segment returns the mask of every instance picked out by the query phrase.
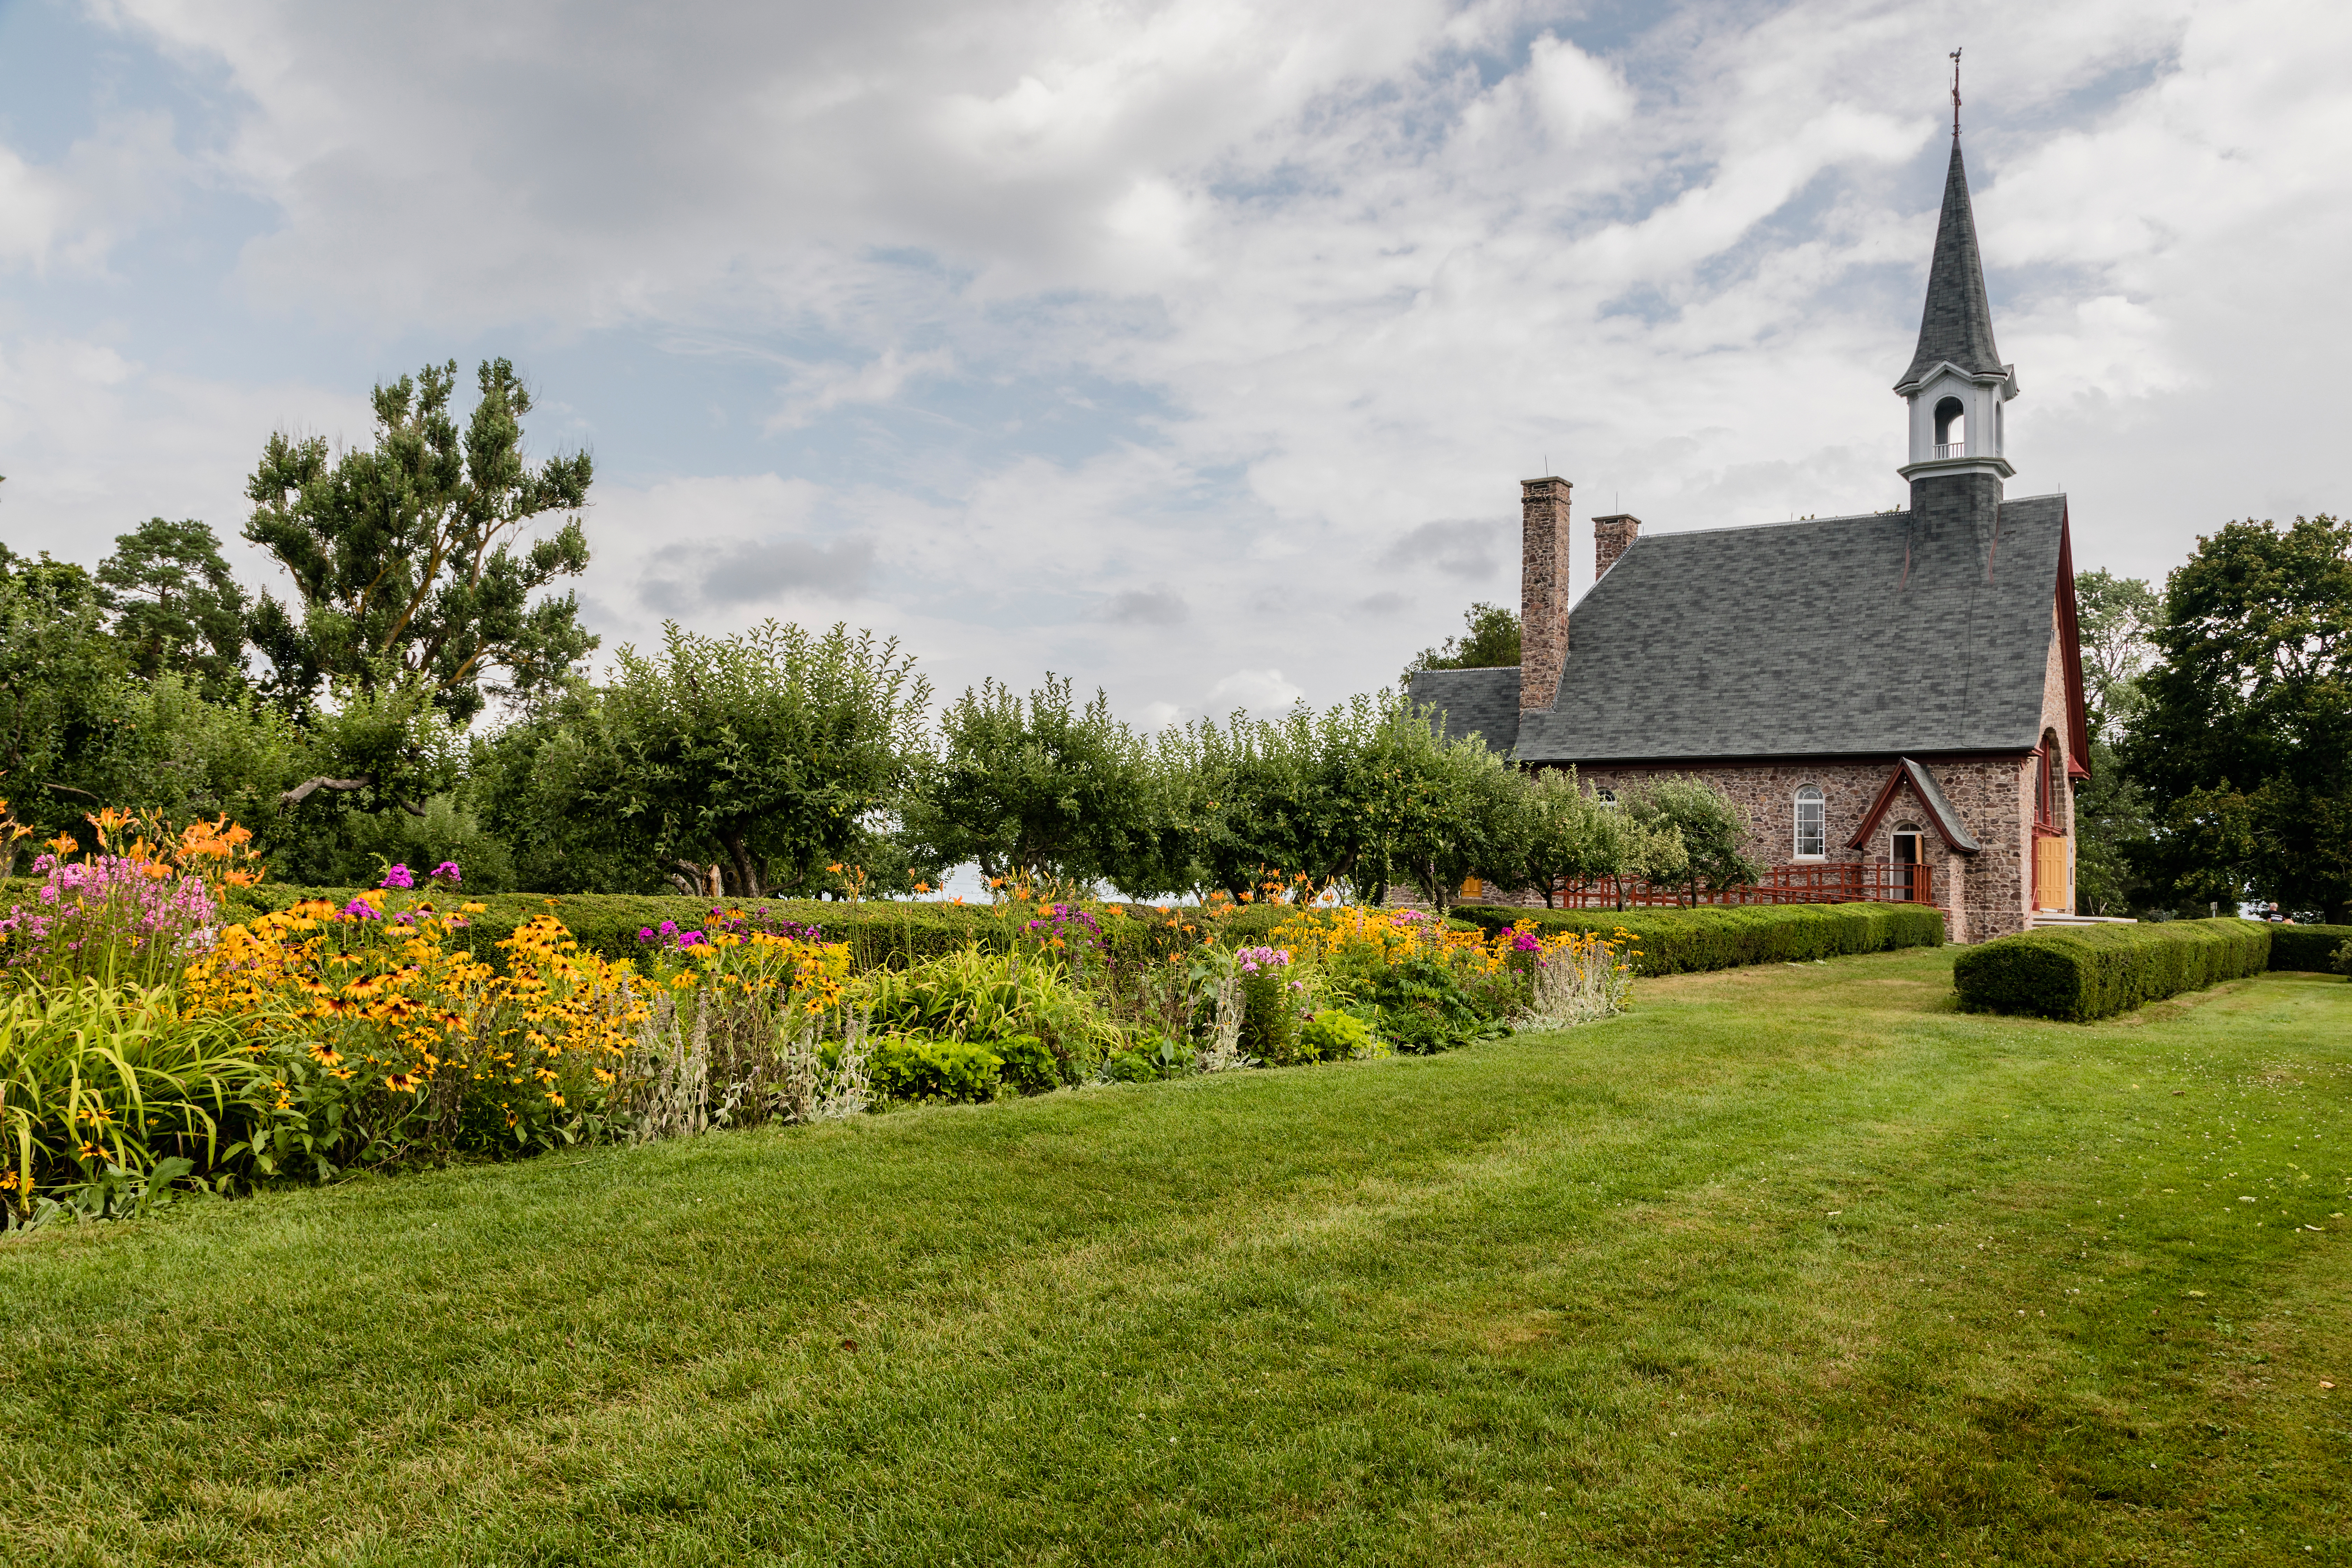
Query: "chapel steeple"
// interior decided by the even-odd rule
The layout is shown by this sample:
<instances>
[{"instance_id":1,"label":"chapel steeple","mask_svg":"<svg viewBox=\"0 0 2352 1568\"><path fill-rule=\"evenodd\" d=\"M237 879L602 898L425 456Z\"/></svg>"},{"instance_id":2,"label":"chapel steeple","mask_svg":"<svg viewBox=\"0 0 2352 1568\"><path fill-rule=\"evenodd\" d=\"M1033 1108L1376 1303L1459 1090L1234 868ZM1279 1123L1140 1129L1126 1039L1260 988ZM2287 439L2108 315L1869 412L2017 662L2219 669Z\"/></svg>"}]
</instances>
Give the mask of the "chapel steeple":
<instances>
[{"instance_id":1,"label":"chapel steeple","mask_svg":"<svg viewBox=\"0 0 2352 1568\"><path fill-rule=\"evenodd\" d=\"M1955 53L1953 142L1918 338L1913 359L1894 388L1909 405L1909 459L1900 471L1916 486L1922 479L1970 475L1999 481L2014 474L2005 457L2003 405L2019 393L2013 367L2001 363L1995 342L1966 173L1958 140L1958 52Z\"/></svg>"}]
</instances>

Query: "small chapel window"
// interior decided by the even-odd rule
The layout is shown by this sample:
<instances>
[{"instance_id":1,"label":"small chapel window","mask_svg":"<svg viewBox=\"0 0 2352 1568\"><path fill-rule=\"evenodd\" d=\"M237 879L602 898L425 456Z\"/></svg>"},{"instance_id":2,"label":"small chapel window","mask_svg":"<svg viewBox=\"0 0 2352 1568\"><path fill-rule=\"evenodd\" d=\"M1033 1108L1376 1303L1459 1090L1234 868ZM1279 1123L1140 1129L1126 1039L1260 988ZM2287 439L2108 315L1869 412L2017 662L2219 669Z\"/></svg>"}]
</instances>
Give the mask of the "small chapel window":
<instances>
[{"instance_id":1,"label":"small chapel window","mask_svg":"<svg viewBox=\"0 0 2352 1568\"><path fill-rule=\"evenodd\" d=\"M1596 789L1595 795L1597 802L1601 805L1607 807L1614 807L1617 804L1617 795L1613 790L1604 787Z\"/></svg>"},{"instance_id":2,"label":"small chapel window","mask_svg":"<svg viewBox=\"0 0 2352 1568\"><path fill-rule=\"evenodd\" d=\"M1935 457L1939 458L1967 456L1965 406L1959 398L1948 396L1937 402L1934 411L1935 435Z\"/></svg>"},{"instance_id":3,"label":"small chapel window","mask_svg":"<svg viewBox=\"0 0 2352 1568\"><path fill-rule=\"evenodd\" d=\"M1826 852L1825 807L1823 794L1818 786L1807 785L1797 790L1794 801L1794 854L1800 858L1825 857Z\"/></svg>"}]
</instances>

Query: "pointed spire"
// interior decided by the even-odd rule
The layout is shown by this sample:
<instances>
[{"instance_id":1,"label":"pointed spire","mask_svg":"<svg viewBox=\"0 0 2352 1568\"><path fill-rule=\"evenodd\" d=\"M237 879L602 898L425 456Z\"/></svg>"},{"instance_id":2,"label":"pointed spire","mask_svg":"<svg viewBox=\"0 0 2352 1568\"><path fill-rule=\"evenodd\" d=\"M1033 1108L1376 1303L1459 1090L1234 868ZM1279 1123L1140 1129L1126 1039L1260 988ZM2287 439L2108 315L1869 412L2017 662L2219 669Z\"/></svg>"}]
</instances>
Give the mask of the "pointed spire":
<instances>
[{"instance_id":1,"label":"pointed spire","mask_svg":"<svg viewBox=\"0 0 2352 1568\"><path fill-rule=\"evenodd\" d=\"M1897 390L1916 384L1940 362L1949 361L1970 374L2000 374L2003 369L1995 343L1962 155L1955 135L1917 346L1913 360L1897 384Z\"/></svg>"}]
</instances>

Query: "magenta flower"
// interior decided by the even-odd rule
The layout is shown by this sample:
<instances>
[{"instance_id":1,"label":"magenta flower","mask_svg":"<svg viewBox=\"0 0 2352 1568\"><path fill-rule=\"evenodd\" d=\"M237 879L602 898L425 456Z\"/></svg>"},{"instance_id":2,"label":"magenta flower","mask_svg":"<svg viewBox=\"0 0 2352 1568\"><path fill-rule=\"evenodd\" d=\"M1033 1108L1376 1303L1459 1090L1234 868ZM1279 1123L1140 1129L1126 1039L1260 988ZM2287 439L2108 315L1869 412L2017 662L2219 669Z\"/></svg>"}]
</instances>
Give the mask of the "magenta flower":
<instances>
[{"instance_id":1,"label":"magenta flower","mask_svg":"<svg viewBox=\"0 0 2352 1568\"><path fill-rule=\"evenodd\" d=\"M453 860L441 862L429 874L431 879L446 883L452 887L461 886L462 877L458 864Z\"/></svg>"},{"instance_id":2,"label":"magenta flower","mask_svg":"<svg viewBox=\"0 0 2352 1568\"><path fill-rule=\"evenodd\" d=\"M362 900L355 898L341 911L346 917L357 920L379 920L383 918L380 912Z\"/></svg>"},{"instance_id":3,"label":"magenta flower","mask_svg":"<svg viewBox=\"0 0 2352 1568\"><path fill-rule=\"evenodd\" d=\"M380 885L384 889L409 889L415 887L414 875L404 864L394 864L387 870Z\"/></svg>"}]
</instances>

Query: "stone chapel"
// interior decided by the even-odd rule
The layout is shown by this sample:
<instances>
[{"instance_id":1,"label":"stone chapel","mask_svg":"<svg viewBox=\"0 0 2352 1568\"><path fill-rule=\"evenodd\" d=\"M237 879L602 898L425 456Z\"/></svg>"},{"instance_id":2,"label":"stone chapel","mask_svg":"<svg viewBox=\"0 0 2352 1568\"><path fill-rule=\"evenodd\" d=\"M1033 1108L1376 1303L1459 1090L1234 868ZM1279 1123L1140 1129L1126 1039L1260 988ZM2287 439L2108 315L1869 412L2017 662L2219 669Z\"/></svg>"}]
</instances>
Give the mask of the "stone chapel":
<instances>
[{"instance_id":1,"label":"stone chapel","mask_svg":"<svg viewBox=\"0 0 2352 1568\"><path fill-rule=\"evenodd\" d=\"M1572 607L1568 602L1570 483L1556 475L1523 481L1522 664L1517 668L1420 671L1410 689L1452 733L1478 732L1525 767L1573 767L1604 793L1662 773L1703 775L1747 809L1750 856L1768 867L1767 888L1934 901L1956 942L1981 942L2074 910L2074 785L2086 777L2087 735L2065 497L2005 498L2004 409L2020 384L1997 352L1957 128L1916 347L1894 389L1907 405L1909 508L1891 512L1643 536L1629 514L1594 518L1597 582Z\"/></svg>"}]
</instances>

